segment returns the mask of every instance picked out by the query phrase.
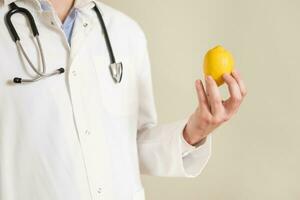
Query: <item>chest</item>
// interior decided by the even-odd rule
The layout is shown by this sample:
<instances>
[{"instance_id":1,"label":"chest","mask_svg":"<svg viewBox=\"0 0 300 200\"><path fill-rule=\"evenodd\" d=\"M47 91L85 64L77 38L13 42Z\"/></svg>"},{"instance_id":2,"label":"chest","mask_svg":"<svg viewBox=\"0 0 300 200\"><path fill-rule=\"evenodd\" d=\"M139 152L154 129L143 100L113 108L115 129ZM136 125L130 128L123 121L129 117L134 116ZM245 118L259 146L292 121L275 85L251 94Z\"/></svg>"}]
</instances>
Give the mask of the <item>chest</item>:
<instances>
[{"instance_id":1,"label":"chest","mask_svg":"<svg viewBox=\"0 0 300 200\"><path fill-rule=\"evenodd\" d=\"M109 67L110 59L102 28L95 14L90 16L79 15L76 20L74 27L71 41L72 45L70 49L66 36L64 33L49 13L33 13L34 18L40 34L39 38L45 59L45 63L47 72L51 72L59 68L65 68L65 73L44 79L37 82L19 85L12 84L13 77L32 78L37 75L30 67L23 54L16 48L16 44L12 40L4 20L0 22L1 27L0 31L1 39L0 54L1 58L0 69L0 89L2 102L13 102L24 107L28 107L28 102L32 102L33 98L43 102L32 105L37 107L43 106L36 110L42 110L59 102L63 102L61 106L68 104L69 100L81 99L80 104L92 107L87 110L92 110L95 103L101 106L110 115L124 116L131 114L136 113L137 105L136 71L134 64L134 58L131 52L131 47L126 41L126 37L115 31L115 27L111 24L107 26L108 32L117 62L122 62L124 67L122 82L118 85L112 79ZM21 39L21 43L30 60L37 69L41 69L42 65L42 60L40 55L40 51L29 27L28 20L21 15L16 15L12 20L17 31ZM1 18L4 19L5 11L1 11Z\"/></svg>"}]
</instances>

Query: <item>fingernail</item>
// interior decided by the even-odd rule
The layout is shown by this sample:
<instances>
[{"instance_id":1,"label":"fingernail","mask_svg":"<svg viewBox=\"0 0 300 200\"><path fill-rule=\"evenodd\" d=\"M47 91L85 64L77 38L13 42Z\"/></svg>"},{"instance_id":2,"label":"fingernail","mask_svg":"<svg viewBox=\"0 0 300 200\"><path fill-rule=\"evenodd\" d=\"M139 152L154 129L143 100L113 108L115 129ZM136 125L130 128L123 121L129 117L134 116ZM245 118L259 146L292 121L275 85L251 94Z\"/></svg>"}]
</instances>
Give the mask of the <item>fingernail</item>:
<instances>
[{"instance_id":1,"label":"fingernail","mask_svg":"<svg viewBox=\"0 0 300 200\"><path fill-rule=\"evenodd\" d=\"M211 76L208 75L205 77L206 81L210 81L209 80Z\"/></svg>"}]
</instances>

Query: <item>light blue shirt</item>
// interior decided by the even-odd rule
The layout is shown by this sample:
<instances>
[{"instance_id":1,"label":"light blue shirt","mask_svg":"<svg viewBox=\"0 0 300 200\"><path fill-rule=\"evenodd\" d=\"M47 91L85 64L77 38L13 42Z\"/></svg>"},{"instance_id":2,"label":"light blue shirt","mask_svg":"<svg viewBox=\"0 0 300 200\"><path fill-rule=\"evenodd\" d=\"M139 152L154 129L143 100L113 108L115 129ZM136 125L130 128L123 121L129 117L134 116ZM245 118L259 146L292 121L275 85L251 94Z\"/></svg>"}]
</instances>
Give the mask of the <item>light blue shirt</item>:
<instances>
[{"instance_id":1,"label":"light blue shirt","mask_svg":"<svg viewBox=\"0 0 300 200\"><path fill-rule=\"evenodd\" d=\"M78 13L78 10L75 8L71 8L73 9L69 12L67 17L63 23L61 29L62 27L63 32L65 33L66 37L68 40L69 45L71 45L71 41L74 24ZM51 10L51 5L46 1L40 1L42 10L47 11L47 10Z\"/></svg>"}]
</instances>

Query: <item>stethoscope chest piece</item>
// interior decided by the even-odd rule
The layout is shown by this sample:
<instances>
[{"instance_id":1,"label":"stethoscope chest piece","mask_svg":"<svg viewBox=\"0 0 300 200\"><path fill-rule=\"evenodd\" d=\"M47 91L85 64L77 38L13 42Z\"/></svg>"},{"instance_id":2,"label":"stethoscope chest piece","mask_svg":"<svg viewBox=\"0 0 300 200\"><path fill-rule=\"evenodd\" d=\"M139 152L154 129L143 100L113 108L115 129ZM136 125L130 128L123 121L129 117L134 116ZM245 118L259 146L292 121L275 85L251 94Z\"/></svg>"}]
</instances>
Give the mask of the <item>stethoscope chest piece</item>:
<instances>
[{"instance_id":1,"label":"stethoscope chest piece","mask_svg":"<svg viewBox=\"0 0 300 200\"><path fill-rule=\"evenodd\" d=\"M123 71L123 65L120 61L120 63L114 63L110 64L110 69L111 75L112 77L115 82L116 83L120 83L122 79Z\"/></svg>"}]
</instances>

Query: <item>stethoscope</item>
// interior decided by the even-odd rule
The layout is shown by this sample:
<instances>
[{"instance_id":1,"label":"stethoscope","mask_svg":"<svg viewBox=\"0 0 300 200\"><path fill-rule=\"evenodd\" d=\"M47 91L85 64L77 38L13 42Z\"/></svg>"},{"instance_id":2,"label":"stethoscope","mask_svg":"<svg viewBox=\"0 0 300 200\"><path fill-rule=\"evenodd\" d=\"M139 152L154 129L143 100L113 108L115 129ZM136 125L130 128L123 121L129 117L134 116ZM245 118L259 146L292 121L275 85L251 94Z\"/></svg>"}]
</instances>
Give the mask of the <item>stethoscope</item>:
<instances>
[{"instance_id":1,"label":"stethoscope","mask_svg":"<svg viewBox=\"0 0 300 200\"><path fill-rule=\"evenodd\" d=\"M34 82L42 79L48 77L61 74L65 72L65 68L60 68L50 73L46 73L46 64L44 54L41 43L39 37L39 33L34 19L31 13L27 9L18 6L14 3L9 4L10 9L6 15L5 18L9 32L10 32L13 40L16 44L17 48L22 54L28 63L32 70L36 73L36 77L31 79L25 79L18 77L13 78L13 82L18 84L25 83ZM24 15L29 21L31 30L35 40L36 40L39 53L42 63L42 70L40 70L36 67L34 65L30 59L23 46L20 40L20 38L10 18L16 13L20 13ZM114 54L105 24L102 16L99 9L96 4L93 8L96 13L103 31L104 36L110 59L110 72L113 79L115 83L120 83L122 79L123 73L123 67L122 62L116 63Z\"/></svg>"}]
</instances>

